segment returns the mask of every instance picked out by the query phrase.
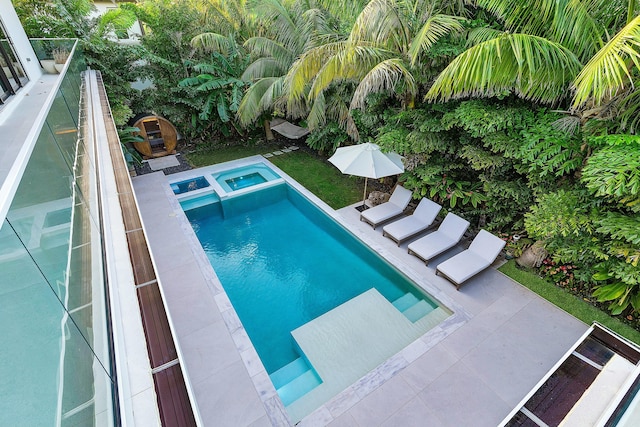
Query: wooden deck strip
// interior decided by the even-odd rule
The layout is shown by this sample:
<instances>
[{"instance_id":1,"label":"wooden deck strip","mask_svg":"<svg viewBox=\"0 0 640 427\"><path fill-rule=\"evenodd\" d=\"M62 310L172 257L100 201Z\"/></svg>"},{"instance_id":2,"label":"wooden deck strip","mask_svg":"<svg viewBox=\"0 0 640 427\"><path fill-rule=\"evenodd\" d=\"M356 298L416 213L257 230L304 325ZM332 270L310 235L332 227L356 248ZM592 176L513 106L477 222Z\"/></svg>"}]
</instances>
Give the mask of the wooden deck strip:
<instances>
[{"instance_id":1,"label":"wooden deck strip","mask_svg":"<svg viewBox=\"0 0 640 427\"><path fill-rule=\"evenodd\" d=\"M177 358L177 353L160 293L157 282L149 285L141 287L137 290L147 341L147 346L150 357L152 368L156 368Z\"/></svg>"},{"instance_id":2,"label":"wooden deck strip","mask_svg":"<svg viewBox=\"0 0 640 427\"><path fill-rule=\"evenodd\" d=\"M154 374L155 387L161 409L160 415L163 426L187 427L196 425L195 419L192 412L188 413L182 410L182 408L190 405L183 376L180 365L175 365Z\"/></svg>"},{"instance_id":3,"label":"wooden deck strip","mask_svg":"<svg viewBox=\"0 0 640 427\"><path fill-rule=\"evenodd\" d=\"M120 193L119 196L120 204L122 208L123 219L125 224L125 231L138 230L142 228L142 226L135 202L135 200L132 193Z\"/></svg>"},{"instance_id":4,"label":"wooden deck strip","mask_svg":"<svg viewBox=\"0 0 640 427\"><path fill-rule=\"evenodd\" d=\"M111 117L111 113L101 76L98 71L99 94L109 142L109 150L116 180L116 185L119 195L119 200L125 226L127 237L135 284L139 285L153 281L156 277L137 207L128 173L128 168L123 158L119 139ZM156 368L177 359L177 352L157 282L138 288L137 292L147 343L147 347L152 368ZM153 374L158 405L163 426L191 427L196 425L195 417L181 368L179 363Z\"/></svg>"},{"instance_id":5,"label":"wooden deck strip","mask_svg":"<svg viewBox=\"0 0 640 427\"><path fill-rule=\"evenodd\" d=\"M127 237L132 265L133 265L134 275L136 285L146 283L156 279L156 275L152 264L143 230L140 229L127 234Z\"/></svg>"}]
</instances>

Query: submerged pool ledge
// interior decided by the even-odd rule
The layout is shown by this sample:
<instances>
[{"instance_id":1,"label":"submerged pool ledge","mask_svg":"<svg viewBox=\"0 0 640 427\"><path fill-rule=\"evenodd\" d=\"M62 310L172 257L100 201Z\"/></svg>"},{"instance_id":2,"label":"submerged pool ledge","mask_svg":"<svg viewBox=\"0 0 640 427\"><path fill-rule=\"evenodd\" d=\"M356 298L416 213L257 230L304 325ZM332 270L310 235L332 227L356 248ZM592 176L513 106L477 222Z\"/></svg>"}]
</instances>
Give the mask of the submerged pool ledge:
<instances>
[{"instance_id":1,"label":"submerged pool ledge","mask_svg":"<svg viewBox=\"0 0 640 427\"><path fill-rule=\"evenodd\" d=\"M370 289L291 332L293 336L306 358L319 375L322 383L287 407L293 421L300 420L391 357L447 318L451 314L439 306L416 322L412 322L375 289Z\"/></svg>"}]
</instances>

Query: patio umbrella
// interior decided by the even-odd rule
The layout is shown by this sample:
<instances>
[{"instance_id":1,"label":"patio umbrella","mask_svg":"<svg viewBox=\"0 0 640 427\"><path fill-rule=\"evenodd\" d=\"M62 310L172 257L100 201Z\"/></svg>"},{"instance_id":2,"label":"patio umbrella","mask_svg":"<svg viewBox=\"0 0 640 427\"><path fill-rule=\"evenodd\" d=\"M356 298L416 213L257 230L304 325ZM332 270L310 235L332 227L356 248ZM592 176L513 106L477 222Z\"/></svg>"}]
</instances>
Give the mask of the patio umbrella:
<instances>
[{"instance_id":1,"label":"patio umbrella","mask_svg":"<svg viewBox=\"0 0 640 427\"><path fill-rule=\"evenodd\" d=\"M383 153L377 144L369 143L364 143L356 145L338 148L333 156L328 159L330 163L337 167L342 173L365 177L365 186L363 200L363 206L365 206L367 182L368 178L374 178L376 179L392 175L400 174L405 170L401 160L401 156L396 153Z\"/></svg>"}]
</instances>

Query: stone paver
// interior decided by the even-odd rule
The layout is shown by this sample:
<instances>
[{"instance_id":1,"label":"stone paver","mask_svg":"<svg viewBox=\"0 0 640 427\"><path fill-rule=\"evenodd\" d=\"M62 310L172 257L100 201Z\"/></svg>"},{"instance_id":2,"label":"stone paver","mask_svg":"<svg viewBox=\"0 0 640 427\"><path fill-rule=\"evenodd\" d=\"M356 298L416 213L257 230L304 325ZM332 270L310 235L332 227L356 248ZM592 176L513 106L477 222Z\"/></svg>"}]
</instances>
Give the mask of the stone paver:
<instances>
[{"instance_id":1,"label":"stone paver","mask_svg":"<svg viewBox=\"0 0 640 427\"><path fill-rule=\"evenodd\" d=\"M426 265L415 257L407 254L408 241L399 246L382 235L382 226L375 230L359 220L357 209L348 206L334 214L348 225L353 233L368 243L384 257L401 266L405 273L427 283L434 296L455 306L458 315L446 325L435 329L388 362L385 368L360 381L301 421L299 426L392 426L396 425L491 426L497 425L589 327L548 303L492 268L473 278L458 291L446 280L433 274L435 266L463 248L457 248ZM154 260L159 268L158 274L177 335L177 340L204 426L282 425L286 422L264 372L256 369L253 349L247 350L247 341L223 294L214 294L219 284L209 271L199 271L194 265L202 265L202 251L190 247L188 227L162 173L134 178L134 186Z\"/></svg>"}]
</instances>

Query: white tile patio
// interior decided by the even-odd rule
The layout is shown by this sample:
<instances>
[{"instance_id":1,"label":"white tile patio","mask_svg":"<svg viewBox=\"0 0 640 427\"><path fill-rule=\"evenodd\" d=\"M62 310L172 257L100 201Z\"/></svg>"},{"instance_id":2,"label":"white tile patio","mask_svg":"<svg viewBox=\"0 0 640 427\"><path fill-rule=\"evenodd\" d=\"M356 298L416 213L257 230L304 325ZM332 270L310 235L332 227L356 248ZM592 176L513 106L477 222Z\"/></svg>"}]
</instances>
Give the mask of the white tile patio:
<instances>
[{"instance_id":1,"label":"white tile patio","mask_svg":"<svg viewBox=\"0 0 640 427\"><path fill-rule=\"evenodd\" d=\"M356 383L300 422L299 426L423 426L496 426L584 332L588 326L548 303L494 269L490 269L473 278L458 291L446 280L433 274L435 266L460 248L431 261L429 267L406 252L408 241L398 247L394 242L382 236L381 226L376 230L358 219L358 212L351 206L332 213L362 239L457 313L451 320L429 332L375 371ZM247 350L246 336L208 263L168 185L166 177L160 172L134 178L134 185L149 243L185 372L204 424L210 426L288 425L289 420L252 348Z\"/></svg>"}]
</instances>

